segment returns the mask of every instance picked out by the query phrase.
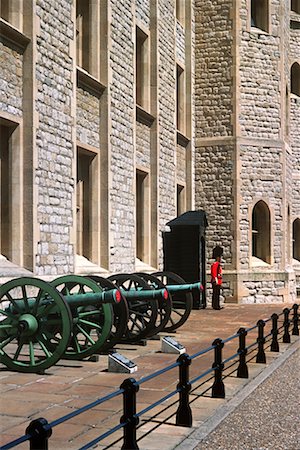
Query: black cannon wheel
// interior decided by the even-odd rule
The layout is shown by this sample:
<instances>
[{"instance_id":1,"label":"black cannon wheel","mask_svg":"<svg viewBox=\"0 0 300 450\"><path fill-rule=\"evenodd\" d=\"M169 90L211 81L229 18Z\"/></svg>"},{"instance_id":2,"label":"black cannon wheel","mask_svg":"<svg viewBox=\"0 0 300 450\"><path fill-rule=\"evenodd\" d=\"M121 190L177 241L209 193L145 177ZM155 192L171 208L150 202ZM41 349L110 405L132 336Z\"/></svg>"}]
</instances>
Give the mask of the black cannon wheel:
<instances>
[{"instance_id":1,"label":"black cannon wheel","mask_svg":"<svg viewBox=\"0 0 300 450\"><path fill-rule=\"evenodd\" d=\"M132 291L136 291L137 295L135 299L127 299L129 310L129 318L126 332L122 340L128 342L132 342L132 343L140 341L152 335L155 326L158 313L158 304L157 300L147 300L138 298L138 291L149 289L149 285L139 276L132 274L115 274L107 278L125 291ZM126 297L126 292L125 293L125 299Z\"/></svg>"},{"instance_id":2,"label":"black cannon wheel","mask_svg":"<svg viewBox=\"0 0 300 450\"><path fill-rule=\"evenodd\" d=\"M157 334L165 328L169 321L172 311L172 300L170 292L167 299L161 298L163 299L158 300L158 314L155 326L153 330L153 335ZM158 278L148 273L139 272L135 274L139 276L153 289L161 289L166 288L162 281Z\"/></svg>"},{"instance_id":3,"label":"black cannon wheel","mask_svg":"<svg viewBox=\"0 0 300 450\"><path fill-rule=\"evenodd\" d=\"M113 321L113 312L111 304L101 304L93 305L89 304L88 297L85 303L85 301L79 306L72 306L71 301L69 304L72 315L73 325L72 336L66 351L63 358L75 360L80 360L100 352L102 348L109 336ZM69 275L56 278L51 283L66 299L68 304L68 297L78 294L84 294L102 292L102 289L93 281L85 277L74 275Z\"/></svg>"},{"instance_id":4,"label":"black cannon wheel","mask_svg":"<svg viewBox=\"0 0 300 450\"><path fill-rule=\"evenodd\" d=\"M10 369L20 372L37 373L42 372L56 363L63 355L66 349L71 335L72 325L72 319L70 309L58 291L50 284L42 280L28 277L11 280L0 287L0 361Z\"/></svg>"},{"instance_id":5,"label":"black cannon wheel","mask_svg":"<svg viewBox=\"0 0 300 450\"><path fill-rule=\"evenodd\" d=\"M107 340L101 348L101 352L106 352L114 347L116 344L121 342L122 338L125 334L127 329L129 317L129 310L127 301L121 293L121 298L120 302L112 304L113 310L113 325L111 329L110 334ZM92 280L98 284L103 290L115 289L116 285L111 281L106 278L95 275L88 275L88 278Z\"/></svg>"},{"instance_id":6,"label":"black cannon wheel","mask_svg":"<svg viewBox=\"0 0 300 450\"><path fill-rule=\"evenodd\" d=\"M179 292L177 293L172 293L172 312L170 316L169 320L163 331L166 332L170 332L174 331L186 322L191 312L193 304L193 298L190 292L187 293ZM186 282L183 278L176 274L175 273L162 271L153 273L152 275L158 278L166 285L186 284Z\"/></svg>"}]
</instances>

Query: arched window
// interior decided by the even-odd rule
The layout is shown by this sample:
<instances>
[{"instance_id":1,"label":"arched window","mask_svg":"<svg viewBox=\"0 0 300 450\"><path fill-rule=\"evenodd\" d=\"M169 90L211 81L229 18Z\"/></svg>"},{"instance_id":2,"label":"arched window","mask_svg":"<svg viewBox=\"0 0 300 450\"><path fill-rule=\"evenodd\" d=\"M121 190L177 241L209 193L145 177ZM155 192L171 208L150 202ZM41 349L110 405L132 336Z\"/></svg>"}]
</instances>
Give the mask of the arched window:
<instances>
[{"instance_id":1,"label":"arched window","mask_svg":"<svg viewBox=\"0 0 300 450\"><path fill-rule=\"evenodd\" d=\"M300 96L300 66L299 64L295 62L292 66L291 69L291 93L296 95L299 96Z\"/></svg>"},{"instance_id":2,"label":"arched window","mask_svg":"<svg viewBox=\"0 0 300 450\"><path fill-rule=\"evenodd\" d=\"M300 261L300 219L296 219L293 223L293 259Z\"/></svg>"},{"instance_id":3,"label":"arched window","mask_svg":"<svg viewBox=\"0 0 300 450\"><path fill-rule=\"evenodd\" d=\"M254 205L252 216L252 255L270 264L271 259L270 244L270 213L269 209L267 205L264 201L260 201Z\"/></svg>"}]
</instances>

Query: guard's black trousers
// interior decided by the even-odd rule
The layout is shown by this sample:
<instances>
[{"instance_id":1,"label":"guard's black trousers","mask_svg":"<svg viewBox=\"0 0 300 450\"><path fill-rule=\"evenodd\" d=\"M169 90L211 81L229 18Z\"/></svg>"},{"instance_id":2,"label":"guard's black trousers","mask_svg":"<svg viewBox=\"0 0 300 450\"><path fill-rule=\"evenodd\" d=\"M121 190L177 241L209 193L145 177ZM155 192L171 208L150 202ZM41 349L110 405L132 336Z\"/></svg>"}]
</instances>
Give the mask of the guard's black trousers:
<instances>
[{"instance_id":1,"label":"guard's black trousers","mask_svg":"<svg viewBox=\"0 0 300 450\"><path fill-rule=\"evenodd\" d=\"M215 284L217 283L212 283L213 292L212 297L212 308L215 309L220 309L220 295L221 285Z\"/></svg>"}]
</instances>

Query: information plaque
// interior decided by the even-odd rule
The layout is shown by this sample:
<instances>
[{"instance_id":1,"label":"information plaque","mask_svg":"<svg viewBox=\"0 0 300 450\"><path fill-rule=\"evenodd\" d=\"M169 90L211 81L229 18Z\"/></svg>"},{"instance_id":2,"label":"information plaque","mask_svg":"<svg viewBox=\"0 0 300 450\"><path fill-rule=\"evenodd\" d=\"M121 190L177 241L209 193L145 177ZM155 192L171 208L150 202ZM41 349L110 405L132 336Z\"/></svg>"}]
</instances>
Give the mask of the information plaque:
<instances>
[{"instance_id":1,"label":"information plaque","mask_svg":"<svg viewBox=\"0 0 300 450\"><path fill-rule=\"evenodd\" d=\"M186 351L185 347L176 341L176 340L169 336L165 336L167 337L163 337L162 342L162 352L165 353L181 354L186 352Z\"/></svg>"},{"instance_id":2,"label":"information plaque","mask_svg":"<svg viewBox=\"0 0 300 450\"><path fill-rule=\"evenodd\" d=\"M115 352L116 353L109 354L108 357L108 372L121 373L132 373L136 371L137 371L137 365L133 362L124 356L119 353Z\"/></svg>"}]
</instances>

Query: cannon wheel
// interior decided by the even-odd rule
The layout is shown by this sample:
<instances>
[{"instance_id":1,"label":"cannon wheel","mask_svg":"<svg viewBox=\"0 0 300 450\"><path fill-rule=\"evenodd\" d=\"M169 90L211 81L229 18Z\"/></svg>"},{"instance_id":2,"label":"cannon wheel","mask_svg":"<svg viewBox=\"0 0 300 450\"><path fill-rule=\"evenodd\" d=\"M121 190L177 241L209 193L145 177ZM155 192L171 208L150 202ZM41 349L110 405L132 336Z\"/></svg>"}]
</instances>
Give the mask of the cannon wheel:
<instances>
[{"instance_id":1,"label":"cannon wheel","mask_svg":"<svg viewBox=\"0 0 300 450\"><path fill-rule=\"evenodd\" d=\"M105 352L113 348L116 344L120 342L123 336L126 332L129 316L129 310L127 302L123 295L120 302L112 304L113 310L113 325L109 336L107 340L101 348L101 352ZM106 278L94 275L88 275L88 278L92 280L104 290L115 289L116 285L111 281Z\"/></svg>"},{"instance_id":2,"label":"cannon wheel","mask_svg":"<svg viewBox=\"0 0 300 450\"><path fill-rule=\"evenodd\" d=\"M12 280L0 286L0 361L10 369L20 372L37 373L42 372L56 363L63 355L67 347L72 332L72 319L69 307L60 294L51 284L39 279L27 277Z\"/></svg>"},{"instance_id":3,"label":"cannon wheel","mask_svg":"<svg viewBox=\"0 0 300 450\"><path fill-rule=\"evenodd\" d=\"M106 342L109 337L113 321L113 314L111 304L104 304L90 305L87 297L86 303L79 306L74 306L70 305L73 323L72 337L64 355L66 359L79 360L83 359L101 351L102 347ZM87 294L93 292L102 292L102 289L93 281L85 277L74 275L67 275L55 279L50 283L64 296L70 296L78 294Z\"/></svg>"},{"instance_id":4,"label":"cannon wheel","mask_svg":"<svg viewBox=\"0 0 300 450\"><path fill-rule=\"evenodd\" d=\"M186 322L191 312L193 304L193 298L191 292L185 293L179 292L177 293L172 293L172 312L170 316L169 320L163 331L166 332L172 332L174 331ZM165 271L153 273L152 275L158 278L166 285L186 284L186 282L183 278L176 274L171 272L166 272Z\"/></svg>"},{"instance_id":5,"label":"cannon wheel","mask_svg":"<svg viewBox=\"0 0 300 450\"><path fill-rule=\"evenodd\" d=\"M169 294L168 300L164 299L158 300L158 314L155 326L153 330L153 336L163 330L169 321L172 310L172 301L170 293ZM166 288L162 281L158 278L150 274L146 273L139 272L135 274L144 280L153 289L161 289Z\"/></svg>"},{"instance_id":6,"label":"cannon wheel","mask_svg":"<svg viewBox=\"0 0 300 450\"><path fill-rule=\"evenodd\" d=\"M134 343L142 340L153 334L153 330L155 326L158 313L158 304L157 300L152 300L138 299L138 291L146 289L149 289L149 285L139 276L132 274L116 274L107 278L125 291L136 290L137 292L137 298L128 300L129 314L128 326L127 327L126 332L122 340L128 342Z\"/></svg>"}]
</instances>

